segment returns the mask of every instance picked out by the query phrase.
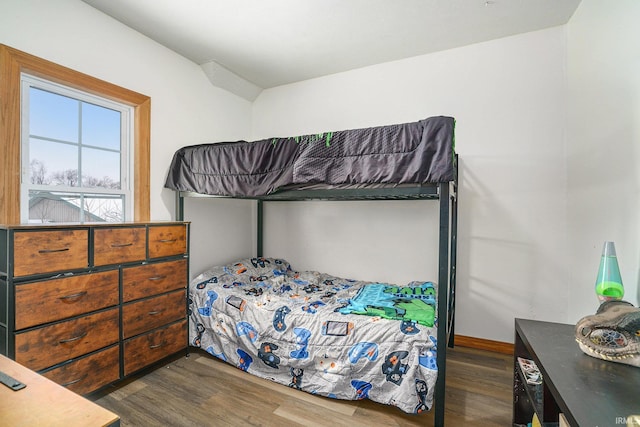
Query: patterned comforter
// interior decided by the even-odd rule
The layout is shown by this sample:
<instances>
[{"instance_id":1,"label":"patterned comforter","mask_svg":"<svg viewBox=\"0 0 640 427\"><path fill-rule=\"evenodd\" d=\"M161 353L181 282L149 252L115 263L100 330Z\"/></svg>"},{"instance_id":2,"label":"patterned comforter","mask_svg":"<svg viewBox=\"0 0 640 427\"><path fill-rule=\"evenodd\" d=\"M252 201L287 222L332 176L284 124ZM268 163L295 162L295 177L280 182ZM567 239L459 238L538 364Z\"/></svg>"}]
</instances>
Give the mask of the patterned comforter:
<instances>
[{"instance_id":1,"label":"patterned comforter","mask_svg":"<svg viewBox=\"0 0 640 427\"><path fill-rule=\"evenodd\" d=\"M402 287L344 279L312 271L295 272L287 261L269 258L250 258L236 263L212 268L191 281L189 288L190 344L254 375L311 393L339 399L355 400L367 398L377 402L396 406L407 413L420 413L431 408L437 375L436 356L436 330L434 326L435 288L431 282L414 282Z\"/></svg>"}]
</instances>

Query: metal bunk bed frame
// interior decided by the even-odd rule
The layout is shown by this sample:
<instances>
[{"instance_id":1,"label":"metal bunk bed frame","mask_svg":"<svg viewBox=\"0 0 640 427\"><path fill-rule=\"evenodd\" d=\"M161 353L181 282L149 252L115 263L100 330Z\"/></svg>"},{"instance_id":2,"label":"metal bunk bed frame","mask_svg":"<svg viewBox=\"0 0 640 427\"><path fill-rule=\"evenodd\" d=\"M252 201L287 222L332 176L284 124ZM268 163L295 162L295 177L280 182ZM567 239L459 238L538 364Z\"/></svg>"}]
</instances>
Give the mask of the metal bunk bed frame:
<instances>
[{"instance_id":1,"label":"metal bunk bed frame","mask_svg":"<svg viewBox=\"0 0 640 427\"><path fill-rule=\"evenodd\" d=\"M176 191L176 220L184 221L184 198L189 197L222 198L239 198L257 200L257 243L256 252L257 256L263 256L263 206L265 202L319 200L344 201L367 200L439 200L438 301L437 318L447 320L444 329L440 320L437 330L437 338L438 344L446 342L448 345L438 345L437 354L438 375L434 395L434 414L435 426L444 426L446 358L447 347L454 347L455 302L457 251L458 166L457 155L455 155L454 168L454 180L450 182L412 186L406 186L375 188L366 188L291 190L283 190L265 196L249 197L214 196L185 191ZM441 288L449 291L440 292Z\"/></svg>"}]
</instances>

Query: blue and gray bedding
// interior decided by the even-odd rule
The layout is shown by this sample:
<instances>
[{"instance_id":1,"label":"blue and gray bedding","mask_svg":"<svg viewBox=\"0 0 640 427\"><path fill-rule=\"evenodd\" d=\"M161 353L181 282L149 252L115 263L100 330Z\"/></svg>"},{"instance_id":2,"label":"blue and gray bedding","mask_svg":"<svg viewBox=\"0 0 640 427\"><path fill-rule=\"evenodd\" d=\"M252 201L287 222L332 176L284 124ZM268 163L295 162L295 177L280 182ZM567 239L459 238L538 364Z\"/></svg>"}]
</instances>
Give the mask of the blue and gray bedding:
<instances>
[{"instance_id":1,"label":"blue and gray bedding","mask_svg":"<svg viewBox=\"0 0 640 427\"><path fill-rule=\"evenodd\" d=\"M174 154L165 184L166 188L203 194L239 197L257 197L270 194L282 189L321 185L329 186L426 184L448 182L454 180L454 133L455 121L452 117L438 116L410 123L340 131L284 138L270 138L252 142L242 141L195 145L181 148Z\"/></svg>"},{"instance_id":2,"label":"blue and gray bedding","mask_svg":"<svg viewBox=\"0 0 640 427\"><path fill-rule=\"evenodd\" d=\"M437 375L435 314L436 288L431 282L412 282L405 287L344 279L313 271L295 272L286 260L270 258L250 258L231 264L212 268L191 281L189 288L190 344L254 375L314 394L340 399L355 400L367 398L380 403L393 405L408 413L421 413L431 408Z\"/></svg>"}]
</instances>

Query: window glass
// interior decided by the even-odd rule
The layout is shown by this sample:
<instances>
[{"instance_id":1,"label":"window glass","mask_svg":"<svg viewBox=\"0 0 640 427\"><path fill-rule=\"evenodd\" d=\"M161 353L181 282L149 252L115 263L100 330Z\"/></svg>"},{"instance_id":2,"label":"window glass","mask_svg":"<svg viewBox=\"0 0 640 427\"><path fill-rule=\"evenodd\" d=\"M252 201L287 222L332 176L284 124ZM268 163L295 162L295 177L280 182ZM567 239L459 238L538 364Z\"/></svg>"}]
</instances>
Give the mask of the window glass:
<instances>
[{"instance_id":1,"label":"window glass","mask_svg":"<svg viewBox=\"0 0 640 427\"><path fill-rule=\"evenodd\" d=\"M29 99L31 106L29 113L29 133L33 135L71 142L78 142L79 116L78 112L79 104L77 100L32 87L29 89Z\"/></svg>"},{"instance_id":2,"label":"window glass","mask_svg":"<svg viewBox=\"0 0 640 427\"><path fill-rule=\"evenodd\" d=\"M82 140L84 145L106 148L119 151L121 134L120 135L121 112L88 103L82 103Z\"/></svg>"},{"instance_id":3,"label":"window glass","mask_svg":"<svg viewBox=\"0 0 640 427\"><path fill-rule=\"evenodd\" d=\"M128 186L128 143L131 132L128 126L131 109L123 105L30 76L23 76L22 125L23 130L22 155L23 174L22 185L22 220L32 222L95 222L99 221L116 222L127 220L129 216L126 209L131 192Z\"/></svg>"},{"instance_id":4,"label":"window glass","mask_svg":"<svg viewBox=\"0 0 640 427\"><path fill-rule=\"evenodd\" d=\"M120 189L120 153L94 149L95 148L82 148L83 181L82 186L93 188L97 187L109 189Z\"/></svg>"},{"instance_id":5,"label":"window glass","mask_svg":"<svg viewBox=\"0 0 640 427\"><path fill-rule=\"evenodd\" d=\"M77 146L34 138L30 138L29 151L30 182L34 184L41 184L55 186L78 186L78 150Z\"/></svg>"},{"instance_id":6,"label":"window glass","mask_svg":"<svg viewBox=\"0 0 640 427\"><path fill-rule=\"evenodd\" d=\"M84 212L88 212L95 217L90 219L92 222L98 221L119 222L123 221L124 200L122 196L109 196L98 194L86 194L83 199L84 205Z\"/></svg>"},{"instance_id":7,"label":"window glass","mask_svg":"<svg viewBox=\"0 0 640 427\"><path fill-rule=\"evenodd\" d=\"M123 222L124 202L123 196L111 196L96 194L85 194L32 190L29 193L29 222L34 223L69 222Z\"/></svg>"}]
</instances>

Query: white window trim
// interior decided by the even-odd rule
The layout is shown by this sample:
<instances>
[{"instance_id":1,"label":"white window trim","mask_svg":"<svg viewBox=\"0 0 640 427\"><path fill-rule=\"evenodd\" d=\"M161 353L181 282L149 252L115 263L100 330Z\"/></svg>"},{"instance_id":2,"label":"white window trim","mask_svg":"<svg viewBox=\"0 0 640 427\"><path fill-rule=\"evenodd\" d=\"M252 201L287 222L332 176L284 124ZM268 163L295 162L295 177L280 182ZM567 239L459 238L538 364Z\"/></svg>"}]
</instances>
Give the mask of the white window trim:
<instances>
[{"instance_id":1,"label":"white window trim","mask_svg":"<svg viewBox=\"0 0 640 427\"><path fill-rule=\"evenodd\" d=\"M31 75L21 72L21 169L20 212L21 222L29 223L29 190L44 190L69 193L123 195L123 222L130 221L134 218L134 197L133 182L135 170L134 165L134 108L111 100ZM30 179L29 144L29 117L24 113L29 111L29 87L33 87L82 101L118 111L121 113L121 175L120 180L121 186L120 190L80 187L47 186L32 184Z\"/></svg>"}]
</instances>

